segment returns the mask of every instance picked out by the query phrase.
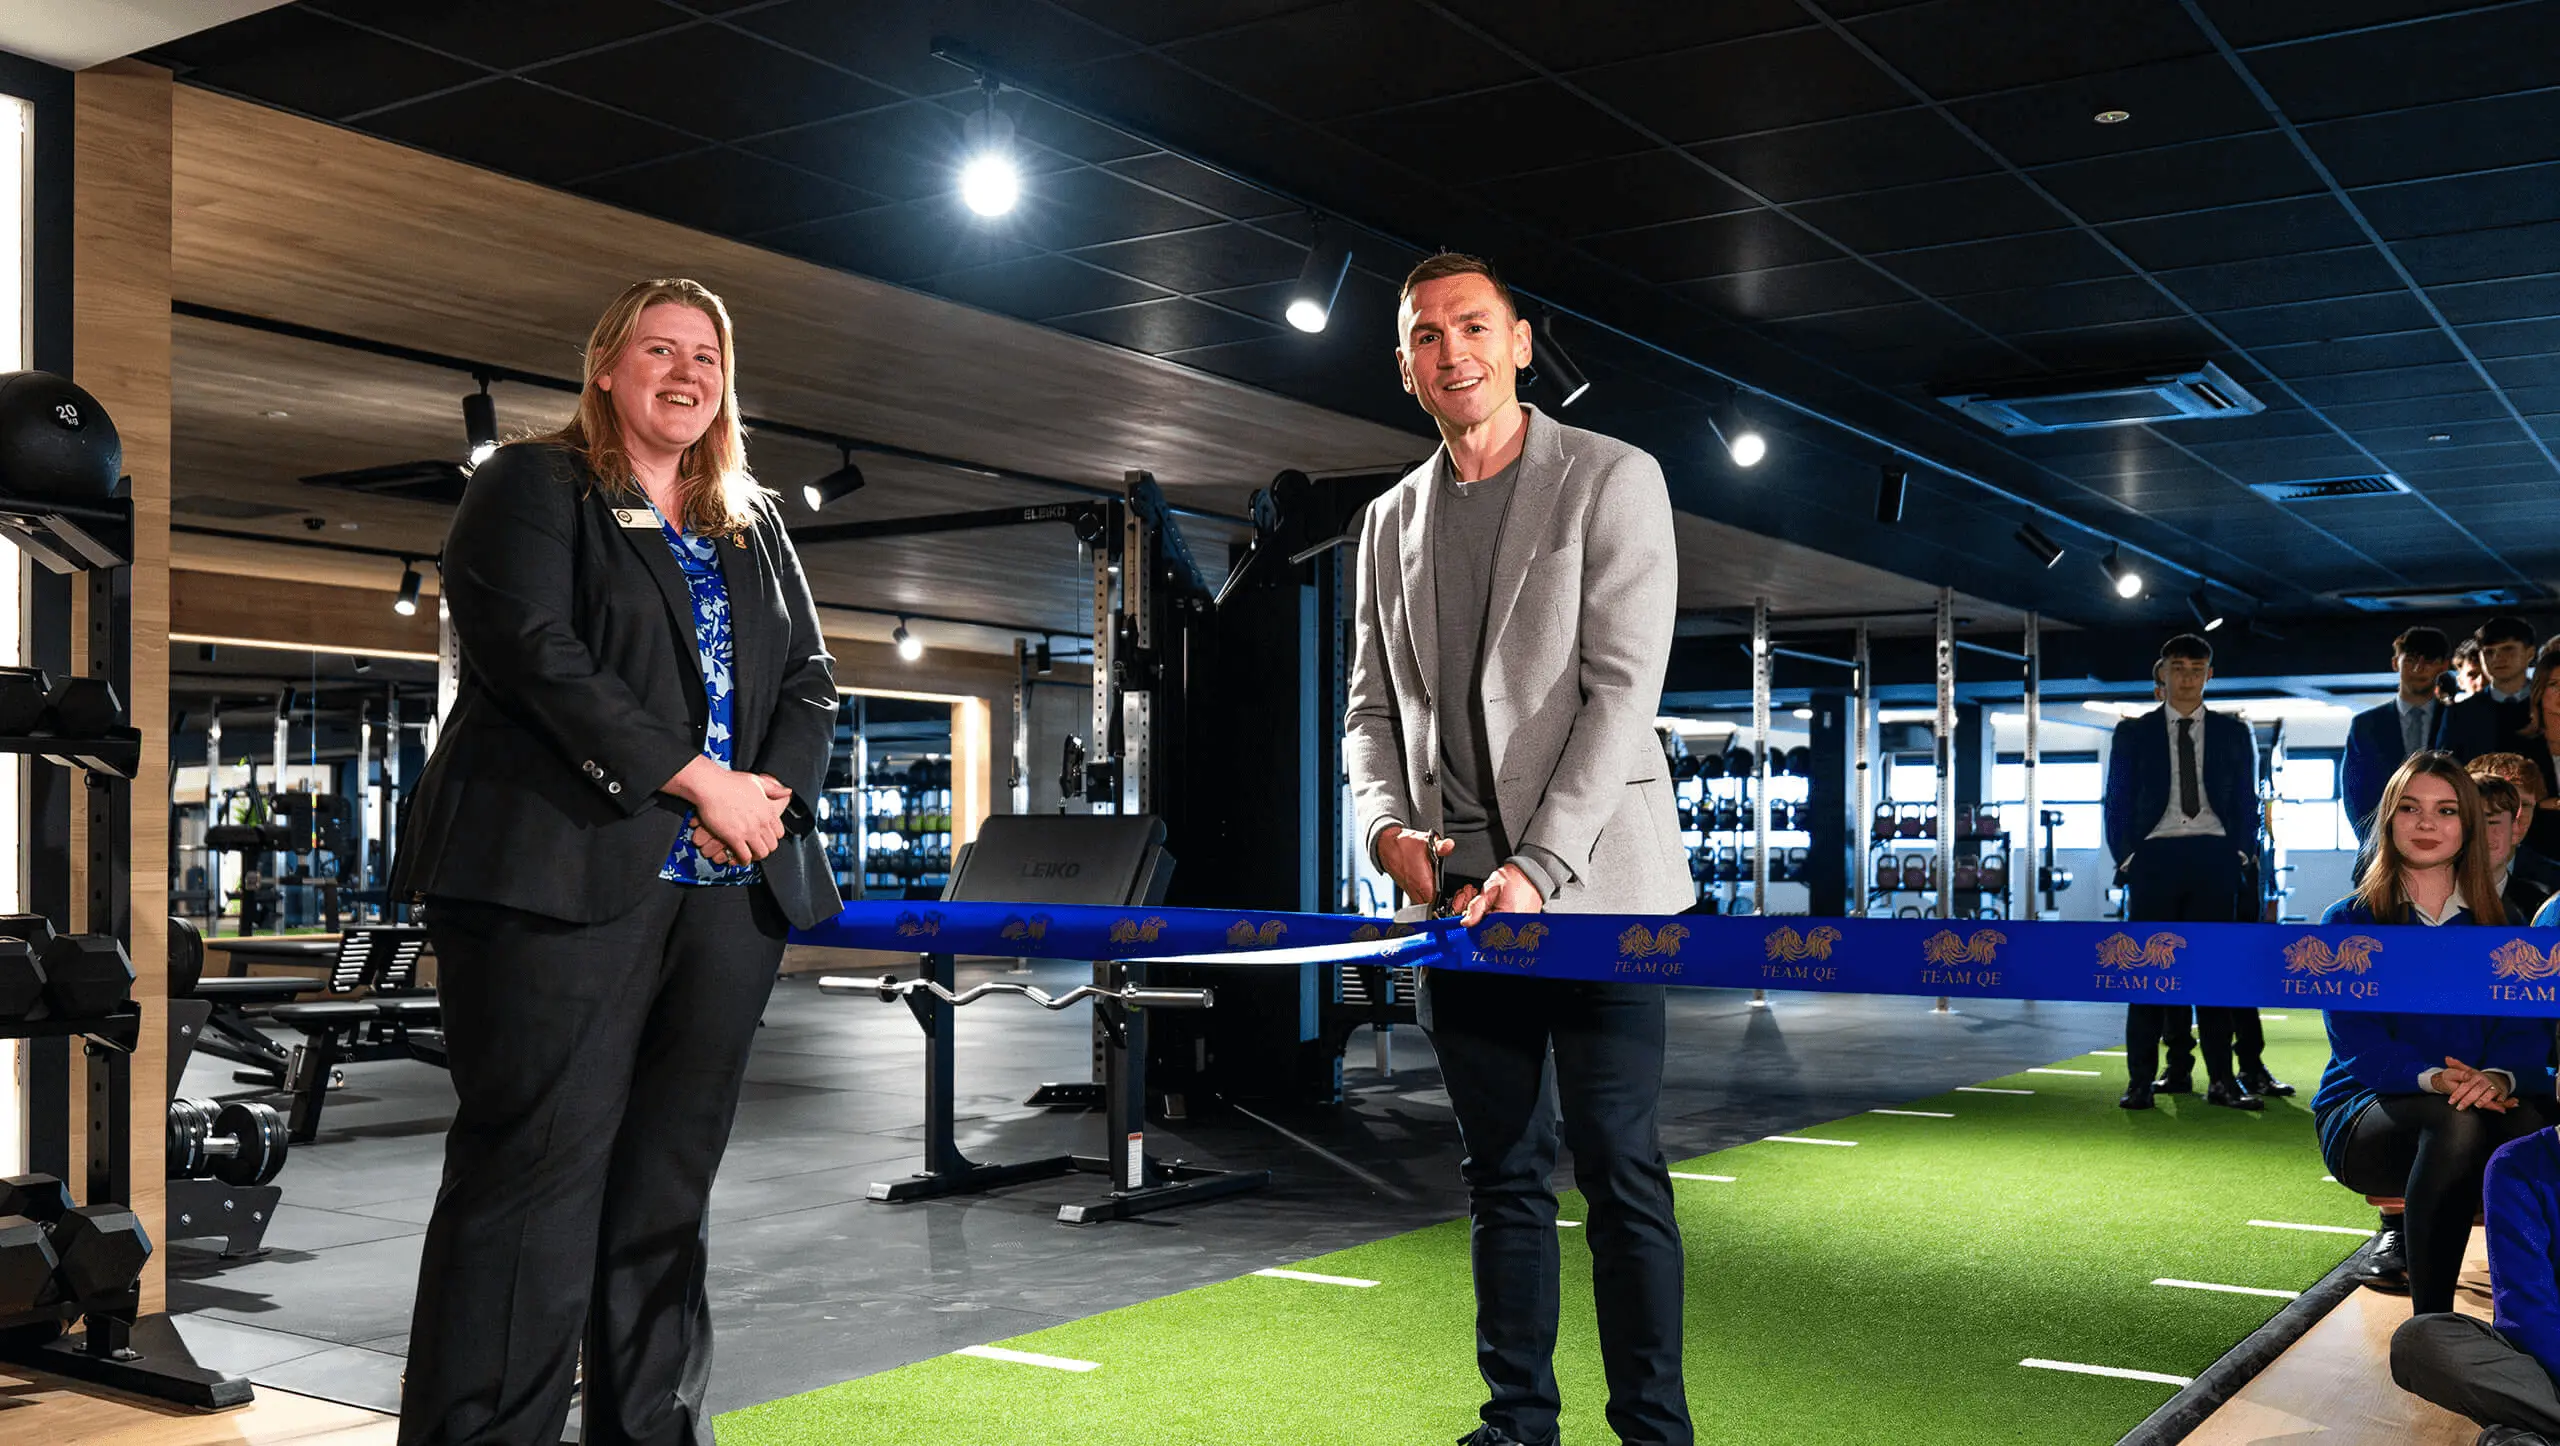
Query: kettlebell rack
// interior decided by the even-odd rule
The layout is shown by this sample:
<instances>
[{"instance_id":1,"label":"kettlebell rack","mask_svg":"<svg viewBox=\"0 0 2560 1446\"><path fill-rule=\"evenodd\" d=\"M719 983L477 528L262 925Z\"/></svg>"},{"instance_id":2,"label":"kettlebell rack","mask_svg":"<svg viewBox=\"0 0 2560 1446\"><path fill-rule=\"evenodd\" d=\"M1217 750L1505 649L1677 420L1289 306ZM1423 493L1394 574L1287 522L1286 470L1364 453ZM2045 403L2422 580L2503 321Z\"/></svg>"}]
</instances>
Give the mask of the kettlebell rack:
<instances>
[{"instance_id":1,"label":"kettlebell rack","mask_svg":"<svg viewBox=\"0 0 2560 1446\"><path fill-rule=\"evenodd\" d=\"M1939 818L1935 804L1883 805L1875 809L1866 914L1881 906L1899 918L1941 917L1934 905L1940 889ZM2011 841L1997 810L1987 807L1959 806L1953 832L1957 851L1952 870L1952 907L1942 915L1958 919L2006 919L2010 879Z\"/></svg>"},{"instance_id":2,"label":"kettlebell rack","mask_svg":"<svg viewBox=\"0 0 2560 1446\"><path fill-rule=\"evenodd\" d=\"M122 951L131 949L131 781L140 764L141 735L125 715L131 680L132 561L136 518L128 481L122 497L81 504L0 494L0 533L54 574L83 574L87 583L87 676L54 681L29 668L0 671L0 753L26 755L83 773L89 859L86 898L87 933L112 936ZM0 1316L0 1360L144 1396L207 1409L245 1404L253 1397L248 1381L197 1365L166 1314L141 1312L139 1279L107 1294ZM132 1202L132 1061L141 1036L142 1008L130 999L102 1017L28 1017L0 1023L0 1038L82 1042L86 1068L87 1168L79 1194L85 1206ZM39 1109L30 1126L32 1164L39 1174L69 1175L69 1051L40 1046L31 1052L29 1075L36 1099L58 1099L61 1109ZM32 838L26 849L68 853L68 839ZM52 1072L56 1088L44 1088L38 1073ZM68 934L69 918L49 921ZM77 1318L84 1329L62 1333Z\"/></svg>"}]
</instances>

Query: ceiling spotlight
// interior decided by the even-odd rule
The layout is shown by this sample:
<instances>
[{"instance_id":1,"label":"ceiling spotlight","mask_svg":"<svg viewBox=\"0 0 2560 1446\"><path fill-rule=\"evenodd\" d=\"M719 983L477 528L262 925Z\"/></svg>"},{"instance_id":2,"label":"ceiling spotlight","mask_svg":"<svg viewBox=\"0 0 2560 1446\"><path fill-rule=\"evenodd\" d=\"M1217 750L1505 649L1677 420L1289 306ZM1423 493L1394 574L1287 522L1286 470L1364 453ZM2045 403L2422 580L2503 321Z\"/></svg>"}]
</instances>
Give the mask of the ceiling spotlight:
<instances>
[{"instance_id":1,"label":"ceiling spotlight","mask_svg":"<svg viewBox=\"0 0 2560 1446\"><path fill-rule=\"evenodd\" d=\"M1708 420L1711 431L1725 448L1735 466L1748 469L1760 463L1768 453L1765 435L1745 417L1737 400L1729 400L1719 408L1710 411Z\"/></svg>"},{"instance_id":2,"label":"ceiling spotlight","mask_svg":"<svg viewBox=\"0 0 2560 1446\"><path fill-rule=\"evenodd\" d=\"M404 617L413 616L417 612L422 580L421 575L414 564L405 563L399 591L392 606L395 613Z\"/></svg>"},{"instance_id":3,"label":"ceiling spotlight","mask_svg":"<svg viewBox=\"0 0 2560 1446\"><path fill-rule=\"evenodd\" d=\"M1022 179L1012 151L1014 124L1012 117L996 108L997 87L993 82L981 81L986 105L980 113L970 116L963 129L968 153L959 175L962 200L973 212L984 217L997 217L1012 211L1019 199Z\"/></svg>"},{"instance_id":4,"label":"ceiling spotlight","mask_svg":"<svg viewBox=\"0 0 2560 1446\"><path fill-rule=\"evenodd\" d=\"M2023 524L2014 535L2016 541L2048 569L2057 564L2065 554L2065 550L2030 522Z\"/></svg>"},{"instance_id":5,"label":"ceiling spotlight","mask_svg":"<svg viewBox=\"0 0 2560 1446\"><path fill-rule=\"evenodd\" d=\"M2119 546L2111 544L2110 551L2101 561L2102 568L2110 580L2117 597L2128 600L2138 597L2144 589L2144 581L2140 573L2131 565L2122 560Z\"/></svg>"},{"instance_id":6,"label":"ceiling spotlight","mask_svg":"<svg viewBox=\"0 0 2560 1446\"><path fill-rule=\"evenodd\" d=\"M1569 406L1589 389L1589 379L1566 353L1556 339L1554 312L1547 312L1542 317L1542 329L1534 338L1534 366L1540 373L1551 377L1560 396L1559 409Z\"/></svg>"},{"instance_id":7,"label":"ceiling spotlight","mask_svg":"<svg viewBox=\"0 0 2560 1446\"><path fill-rule=\"evenodd\" d=\"M918 661L924 656L925 649L923 643L909 631L903 616L893 631L892 640L898 655L902 660L911 663Z\"/></svg>"},{"instance_id":8,"label":"ceiling spotlight","mask_svg":"<svg viewBox=\"0 0 2560 1446\"><path fill-rule=\"evenodd\" d=\"M863 473L852 461L850 448L840 444L841 466L826 475L804 484L802 489L804 501L811 511L819 511L831 503L860 490L866 483Z\"/></svg>"},{"instance_id":9,"label":"ceiling spotlight","mask_svg":"<svg viewBox=\"0 0 2560 1446\"><path fill-rule=\"evenodd\" d=\"M2094 122L2101 125L2112 125L2121 124L2131 119L2131 112L2120 109L2110 109L2097 112L2093 117Z\"/></svg>"},{"instance_id":10,"label":"ceiling spotlight","mask_svg":"<svg viewBox=\"0 0 2560 1446\"><path fill-rule=\"evenodd\" d=\"M2203 631L2209 633L2217 630L2224 625L2226 618L2223 613L2210 607L2208 598L2201 589L2188 594L2187 602L2191 613Z\"/></svg>"},{"instance_id":11,"label":"ceiling spotlight","mask_svg":"<svg viewBox=\"0 0 2560 1446\"><path fill-rule=\"evenodd\" d=\"M1284 314L1291 327L1310 335L1324 331L1350 263L1351 253L1336 229L1319 218L1314 221L1314 240L1299 275L1288 294Z\"/></svg>"},{"instance_id":12,"label":"ceiling spotlight","mask_svg":"<svg viewBox=\"0 0 2560 1446\"><path fill-rule=\"evenodd\" d=\"M1792 715L1795 719L1808 721L1814 718L1814 710L1809 707L1799 707L1792 710Z\"/></svg>"},{"instance_id":13,"label":"ceiling spotlight","mask_svg":"<svg viewBox=\"0 0 2560 1446\"><path fill-rule=\"evenodd\" d=\"M1902 520L1907 493L1908 471L1899 465L1888 463L1880 471L1875 513L1878 523L1888 525L1898 524Z\"/></svg>"},{"instance_id":14,"label":"ceiling spotlight","mask_svg":"<svg viewBox=\"0 0 2560 1446\"><path fill-rule=\"evenodd\" d=\"M486 460L498 447L498 432L493 399L488 391L489 379L483 375L480 379L480 392L463 397L462 405L466 434L468 464L475 468Z\"/></svg>"}]
</instances>

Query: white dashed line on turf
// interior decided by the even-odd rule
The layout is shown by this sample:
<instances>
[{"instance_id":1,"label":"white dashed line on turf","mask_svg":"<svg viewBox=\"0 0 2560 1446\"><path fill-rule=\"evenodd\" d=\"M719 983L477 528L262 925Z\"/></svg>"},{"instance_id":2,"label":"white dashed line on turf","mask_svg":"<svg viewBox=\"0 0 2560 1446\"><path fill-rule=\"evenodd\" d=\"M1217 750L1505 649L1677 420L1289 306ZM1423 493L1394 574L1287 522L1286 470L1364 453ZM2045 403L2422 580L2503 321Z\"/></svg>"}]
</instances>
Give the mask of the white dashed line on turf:
<instances>
[{"instance_id":1,"label":"white dashed line on turf","mask_svg":"<svg viewBox=\"0 0 2560 1446\"><path fill-rule=\"evenodd\" d=\"M1736 1177L1725 1175L1668 1171L1672 1179L1721 1183L1736 1183Z\"/></svg>"},{"instance_id":2,"label":"white dashed line on turf","mask_svg":"<svg viewBox=\"0 0 2560 1446\"><path fill-rule=\"evenodd\" d=\"M2261 1220L2251 1220L2246 1223L2253 1227L2360 1236L2369 1236L2375 1233L2369 1228Z\"/></svg>"},{"instance_id":3,"label":"white dashed line on turf","mask_svg":"<svg viewBox=\"0 0 2560 1446\"><path fill-rule=\"evenodd\" d=\"M2161 1373L2036 1358L2027 1358L2018 1363L2023 1367L2121 1379L2134 1380L2185 1387L2193 1383L2190 1377Z\"/></svg>"},{"instance_id":4,"label":"white dashed line on turf","mask_svg":"<svg viewBox=\"0 0 2560 1446\"><path fill-rule=\"evenodd\" d=\"M2128 1053L2122 1050L2094 1050L2089 1052L2093 1057L2126 1058Z\"/></svg>"},{"instance_id":5,"label":"white dashed line on turf","mask_svg":"<svg viewBox=\"0 0 2560 1446\"><path fill-rule=\"evenodd\" d=\"M1338 1286L1356 1288L1371 1288L1378 1285L1379 1281L1265 1267L1252 1273L1257 1276L1278 1279Z\"/></svg>"},{"instance_id":6,"label":"white dashed line on turf","mask_svg":"<svg viewBox=\"0 0 2560 1446\"><path fill-rule=\"evenodd\" d=\"M2084 1070L2050 1067L2034 1067L2021 1071L2025 1073L2100 1078L2103 1072L2093 1070Z\"/></svg>"},{"instance_id":7,"label":"white dashed line on turf","mask_svg":"<svg viewBox=\"0 0 2560 1446\"><path fill-rule=\"evenodd\" d=\"M975 1345L958 1349L952 1354L1009 1363L1080 1373L1100 1369L1100 1363L1012 1350L992 1345Z\"/></svg>"},{"instance_id":8,"label":"white dashed line on turf","mask_svg":"<svg viewBox=\"0 0 2560 1446\"><path fill-rule=\"evenodd\" d=\"M1972 1086L1960 1086L1955 1088L1954 1092L2022 1096L2033 1095L2035 1091L2028 1089Z\"/></svg>"},{"instance_id":9,"label":"white dashed line on turf","mask_svg":"<svg viewBox=\"0 0 2560 1446\"><path fill-rule=\"evenodd\" d=\"M1778 1136L1763 1137L1766 1142L1789 1143L1820 1146L1845 1147L1855 1147L1859 1142L1810 1137Z\"/></svg>"},{"instance_id":10,"label":"white dashed line on turf","mask_svg":"<svg viewBox=\"0 0 2560 1446\"><path fill-rule=\"evenodd\" d=\"M1947 1119L1956 1118L1954 1114L1946 1112L1879 1108L1872 1109L1866 1113L1877 1115Z\"/></svg>"},{"instance_id":11,"label":"white dashed line on turf","mask_svg":"<svg viewBox=\"0 0 2560 1446\"><path fill-rule=\"evenodd\" d=\"M2250 1287L2166 1278L2159 1278L2150 1282L2155 1286L2291 1300L2299 1298L2300 1292L2291 1290Z\"/></svg>"},{"instance_id":12,"label":"white dashed line on turf","mask_svg":"<svg viewBox=\"0 0 2560 1446\"><path fill-rule=\"evenodd\" d=\"M1559 1228L1580 1228L1584 1222L1573 1220L1558 1219L1556 1223Z\"/></svg>"},{"instance_id":13,"label":"white dashed line on turf","mask_svg":"<svg viewBox=\"0 0 2560 1446\"><path fill-rule=\"evenodd\" d=\"M2281 1013L2267 1013L2259 1015L2262 1021L2284 1021L2289 1019L2289 1015Z\"/></svg>"},{"instance_id":14,"label":"white dashed line on turf","mask_svg":"<svg viewBox=\"0 0 2560 1446\"><path fill-rule=\"evenodd\" d=\"M2337 1183L2336 1178L2330 1174L2325 1174L2320 1177L2321 1183Z\"/></svg>"}]
</instances>

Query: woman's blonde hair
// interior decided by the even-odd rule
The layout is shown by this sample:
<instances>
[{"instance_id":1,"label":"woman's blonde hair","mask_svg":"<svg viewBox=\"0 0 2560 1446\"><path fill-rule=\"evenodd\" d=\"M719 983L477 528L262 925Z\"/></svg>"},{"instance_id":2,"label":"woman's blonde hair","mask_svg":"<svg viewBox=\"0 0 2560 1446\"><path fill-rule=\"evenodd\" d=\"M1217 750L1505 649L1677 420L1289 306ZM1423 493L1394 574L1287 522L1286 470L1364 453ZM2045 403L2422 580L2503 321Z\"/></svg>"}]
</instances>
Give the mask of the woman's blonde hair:
<instances>
[{"instance_id":1,"label":"woman's blonde hair","mask_svg":"<svg viewBox=\"0 0 2560 1446\"><path fill-rule=\"evenodd\" d=\"M2380 924L2409 923L2409 903L2403 881L2405 863L2390 825L2411 782L2422 775L2446 781L2456 797L2463 838L2453 862L2456 884L2476 924L2499 925L2507 921L2483 832L2486 812L2480 792L2466 770L2449 752L2427 751L2410 756L2387 782L2376 811L2372 846L2354 895Z\"/></svg>"},{"instance_id":2,"label":"woman's blonde hair","mask_svg":"<svg viewBox=\"0 0 2560 1446\"><path fill-rule=\"evenodd\" d=\"M652 304L671 303L695 309L712 321L720 349L722 383L717 409L706 431L679 459L680 528L703 535L734 535L754 523L752 501L759 488L747 466L735 386L736 363L733 328L721 298L698 283L681 277L635 282L609 304L593 328L584 355L581 395L575 416L558 431L533 439L563 444L579 452L604 486L620 492L638 490L611 395L598 381L634 340L643 311Z\"/></svg>"}]
</instances>

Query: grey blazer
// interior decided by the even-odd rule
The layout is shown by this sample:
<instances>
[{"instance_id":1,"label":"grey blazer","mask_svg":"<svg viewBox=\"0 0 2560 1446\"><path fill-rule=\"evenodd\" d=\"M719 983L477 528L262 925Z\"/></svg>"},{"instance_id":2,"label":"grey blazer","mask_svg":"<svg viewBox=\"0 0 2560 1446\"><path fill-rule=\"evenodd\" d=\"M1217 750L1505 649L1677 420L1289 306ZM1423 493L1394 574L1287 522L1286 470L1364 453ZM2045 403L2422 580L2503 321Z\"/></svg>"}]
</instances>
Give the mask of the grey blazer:
<instances>
[{"instance_id":1,"label":"grey blazer","mask_svg":"<svg viewBox=\"0 0 2560 1446\"><path fill-rule=\"evenodd\" d=\"M1696 900L1665 760L1653 729L1675 623L1678 572L1671 506L1659 463L1638 448L1525 409L1527 432L1515 492L1497 541L1485 638L1484 707L1498 807L1515 843L1547 849L1571 870L1546 904L1560 912L1672 913ZM1390 823L1434 831L1441 826L1434 573L1428 545L1439 453L1367 509L1356 568L1356 618L1345 749L1362 839L1371 842Z\"/></svg>"}]
</instances>

